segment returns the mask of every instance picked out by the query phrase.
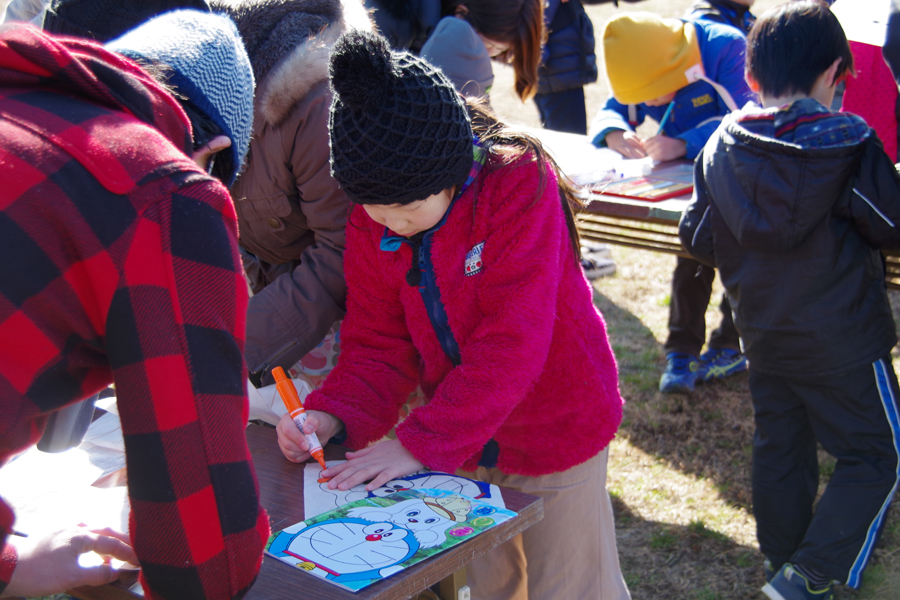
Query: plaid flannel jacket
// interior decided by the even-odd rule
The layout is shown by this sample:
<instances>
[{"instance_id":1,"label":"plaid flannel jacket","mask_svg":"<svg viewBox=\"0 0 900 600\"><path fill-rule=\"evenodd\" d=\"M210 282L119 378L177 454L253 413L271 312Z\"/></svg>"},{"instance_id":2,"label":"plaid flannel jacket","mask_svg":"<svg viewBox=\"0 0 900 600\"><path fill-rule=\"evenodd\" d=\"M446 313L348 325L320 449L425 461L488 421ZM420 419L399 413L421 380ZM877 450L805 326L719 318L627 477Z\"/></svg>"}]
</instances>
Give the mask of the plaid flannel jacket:
<instances>
[{"instance_id":1,"label":"plaid flannel jacket","mask_svg":"<svg viewBox=\"0 0 900 600\"><path fill-rule=\"evenodd\" d=\"M126 450L131 517L130 536L142 566L142 580L147 598L240 598L256 579L269 531L267 516L259 504L257 480L244 435L247 413L243 354L247 293L237 249L237 224L233 206L224 186L200 171L184 154L190 150L189 122L175 100L135 65L88 42L54 39L27 25L4 26L0 35L0 462L39 438L48 413L115 383ZM9 510L0 510L0 534L10 531Z\"/></svg>"}]
</instances>

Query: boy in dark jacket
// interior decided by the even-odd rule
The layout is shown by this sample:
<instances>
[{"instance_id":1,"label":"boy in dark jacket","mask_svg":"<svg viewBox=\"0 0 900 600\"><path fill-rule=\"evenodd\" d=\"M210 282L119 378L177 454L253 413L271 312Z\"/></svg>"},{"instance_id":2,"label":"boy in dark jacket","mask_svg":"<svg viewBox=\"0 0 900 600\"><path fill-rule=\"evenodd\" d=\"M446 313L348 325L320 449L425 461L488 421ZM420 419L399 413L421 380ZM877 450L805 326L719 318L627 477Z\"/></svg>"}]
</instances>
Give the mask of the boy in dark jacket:
<instances>
[{"instance_id":1,"label":"boy in dark jacket","mask_svg":"<svg viewBox=\"0 0 900 600\"><path fill-rule=\"evenodd\" d=\"M761 16L748 39L747 79L760 95L762 107L748 107L727 117L695 162L695 198L682 217L679 234L688 251L702 262L719 269L750 364L750 387L756 419L753 460L753 507L761 550L767 559L767 583L763 590L771 599L833 598L833 581L857 588L898 485L900 438L897 398L900 393L889 353L898 340L885 287L883 263L878 248L900 248L900 179L875 134L858 116L828 111L837 82L853 69L852 56L841 26L824 3L805 0L781 5ZM832 477L813 512L818 483L816 441L838 460Z\"/></svg>"}]
</instances>

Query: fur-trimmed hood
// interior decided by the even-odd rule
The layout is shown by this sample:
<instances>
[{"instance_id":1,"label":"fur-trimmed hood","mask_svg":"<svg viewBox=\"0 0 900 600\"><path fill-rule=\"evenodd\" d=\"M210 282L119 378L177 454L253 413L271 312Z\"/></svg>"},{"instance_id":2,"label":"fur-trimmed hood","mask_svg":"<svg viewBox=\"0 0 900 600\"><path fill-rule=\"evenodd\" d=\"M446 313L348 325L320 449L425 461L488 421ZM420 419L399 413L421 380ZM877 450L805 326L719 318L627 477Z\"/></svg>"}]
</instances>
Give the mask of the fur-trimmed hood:
<instances>
[{"instance_id":1,"label":"fur-trimmed hood","mask_svg":"<svg viewBox=\"0 0 900 600\"><path fill-rule=\"evenodd\" d=\"M359 0L214 0L210 3L214 11L227 14L234 20L247 48L257 83L256 104L257 117L271 124L278 124L289 114L296 102L303 98L313 86L328 77L328 61L330 50L341 34L353 29L373 31L371 18Z\"/></svg>"}]
</instances>

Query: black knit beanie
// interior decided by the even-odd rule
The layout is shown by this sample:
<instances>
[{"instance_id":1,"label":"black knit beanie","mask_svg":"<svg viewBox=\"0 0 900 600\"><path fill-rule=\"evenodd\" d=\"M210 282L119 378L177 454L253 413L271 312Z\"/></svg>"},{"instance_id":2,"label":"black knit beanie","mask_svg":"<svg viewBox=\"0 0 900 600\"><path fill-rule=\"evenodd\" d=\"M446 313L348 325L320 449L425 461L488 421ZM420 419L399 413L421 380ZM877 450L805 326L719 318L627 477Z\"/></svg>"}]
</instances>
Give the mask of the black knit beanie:
<instances>
[{"instance_id":1,"label":"black knit beanie","mask_svg":"<svg viewBox=\"0 0 900 600\"><path fill-rule=\"evenodd\" d=\"M207 0L53 0L45 13L42 28L49 33L93 39L103 43L120 36L153 17L165 12L177 9L194 9L206 11L210 10Z\"/></svg>"},{"instance_id":2,"label":"black knit beanie","mask_svg":"<svg viewBox=\"0 0 900 600\"><path fill-rule=\"evenodd\" d=\"M362 204L405 204L431 196L465 181L473 163L473 132L463 100L443 73L426 61L407 52L392 52L385 38L372 33L354 31L346 34L335 45L330 61L329 74L334 95L330 115L331 173L352 201Z\"/></svg>"}]
</instances>

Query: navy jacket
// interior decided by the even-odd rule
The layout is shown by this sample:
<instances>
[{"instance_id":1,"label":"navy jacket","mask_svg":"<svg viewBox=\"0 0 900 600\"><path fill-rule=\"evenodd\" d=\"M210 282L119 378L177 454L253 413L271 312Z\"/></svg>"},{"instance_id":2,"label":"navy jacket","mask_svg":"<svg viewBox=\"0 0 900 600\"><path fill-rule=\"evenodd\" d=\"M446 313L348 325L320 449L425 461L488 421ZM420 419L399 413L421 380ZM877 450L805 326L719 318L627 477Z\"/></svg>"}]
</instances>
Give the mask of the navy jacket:
<instances>
[{"instance_id":1,"label":"navy jacket","mask_svg":"<svg viewBox=\"0 0 900 600\"><path fill-rule=\"evenodd\" d=\"M777 375L815 374L853 368L871 362L888 353L897 341L891 308L886 294L883 261L878 249L900 248L900 178L874 132L858 116L831 112L810 98L795 103L787 110L748 109L729 116L695 162L695 193L681 220L679 230L681 241L696 259L717 268L730 300L736 325L753 369Z\"/></svg>"},{"instance_id":2,"label":"navy jacket","mask_svg":"<svg viewBox=\"0 0 900 600\"><path fill-rule=\"evenodd\" d=\"M549 32L547 41L542 50L542 62L539 68L538 94L543 94L562 91L582 87L597 80L598 72L595 51L595 39L593 25L580 2L576 0L565 2L558 0L550 0L545 7L544 17Z\"/></svg>"}]
</instances>

